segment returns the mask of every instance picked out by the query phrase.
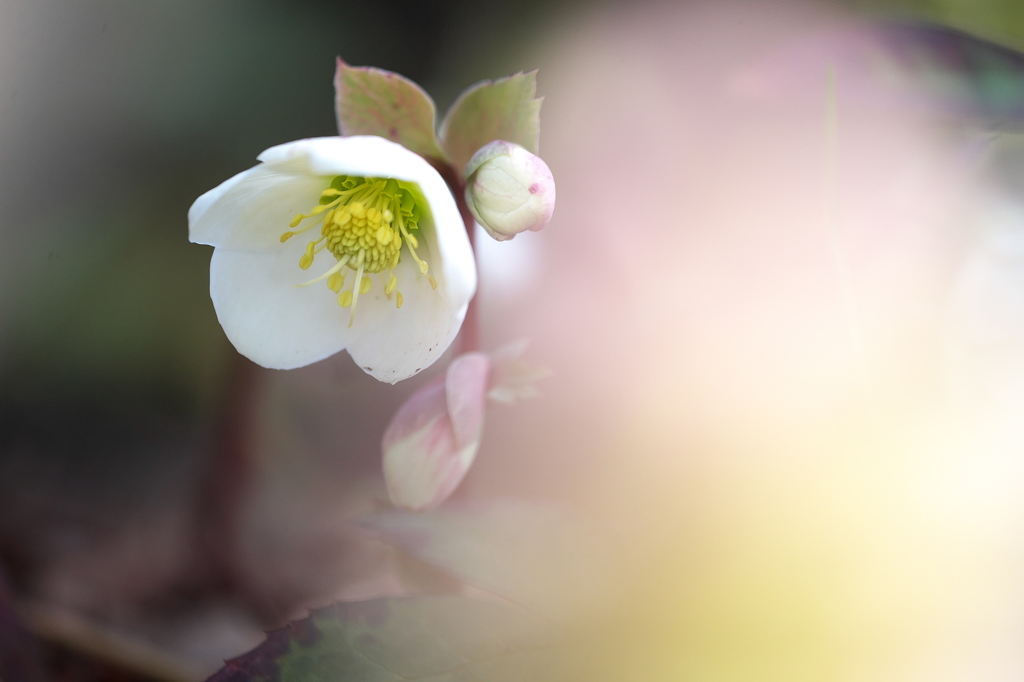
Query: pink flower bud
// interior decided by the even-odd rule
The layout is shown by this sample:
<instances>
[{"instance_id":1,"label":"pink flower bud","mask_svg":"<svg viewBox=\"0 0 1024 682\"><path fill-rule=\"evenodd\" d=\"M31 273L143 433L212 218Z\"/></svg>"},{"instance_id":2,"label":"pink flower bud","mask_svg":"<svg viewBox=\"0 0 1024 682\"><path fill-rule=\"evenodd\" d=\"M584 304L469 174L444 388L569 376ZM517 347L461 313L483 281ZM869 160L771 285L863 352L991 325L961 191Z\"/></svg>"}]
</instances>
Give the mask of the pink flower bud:
<instances>
[{"instance_id":1,"label":"pink flower bud","mask_svg":"<svg viewBox=\"0 0 1024 682\"><path fill-rule=\"evenodd\" d=\"M511 239L521 232L529 230L536 231L546 226L551 218L555 203L555 184L551 173L545 162L519 145L498 140L486 145L477 151L467 164L464 174L467 182L465 193L467 204L476 221L496 240L503 241Z\"/></svg>"},{"instance_id":2,"label":"pink flower bud","mask_svg":"<svg viewBox=\"0 0 1024 682\"><path fill-rule=\"evenodd\" d=\"M451 494L465 476L475 457L480 444L491 363L487 355L480 353L468 353L457 358L449 365L446 374L415 392L395 414L384 434L382 442L384 475L390 499L397 506L417 510L429 509L439 505Z\"/></svg>"}]
</instances>

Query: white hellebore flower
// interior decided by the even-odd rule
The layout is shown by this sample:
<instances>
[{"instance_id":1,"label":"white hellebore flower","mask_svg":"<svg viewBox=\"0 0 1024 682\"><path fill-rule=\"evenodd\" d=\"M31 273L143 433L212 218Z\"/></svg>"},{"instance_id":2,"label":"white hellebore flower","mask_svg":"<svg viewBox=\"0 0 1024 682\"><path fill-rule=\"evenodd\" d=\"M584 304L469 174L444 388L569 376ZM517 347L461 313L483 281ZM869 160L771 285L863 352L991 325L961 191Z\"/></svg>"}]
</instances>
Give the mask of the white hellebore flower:
<instances>
[{"instance_id":1,"label":"white hellebore flower","mask_svg":"<svg viewBox=\"0 0 1024 682\"><path fill-rule=\"evenodd\" d=\"M457 335L477 283L474 257L455 200L441 175L421 157L399 145L377 136L309 138L269 148L259 156L260 164L237 175L199 197L189 210L189 240L215 247L211 263L211 296L219 321L238 352L266 368L289 369L311 364L344 349L366 373L391 384L412 376L438 359Z\"/></svg>"}]
</instances>

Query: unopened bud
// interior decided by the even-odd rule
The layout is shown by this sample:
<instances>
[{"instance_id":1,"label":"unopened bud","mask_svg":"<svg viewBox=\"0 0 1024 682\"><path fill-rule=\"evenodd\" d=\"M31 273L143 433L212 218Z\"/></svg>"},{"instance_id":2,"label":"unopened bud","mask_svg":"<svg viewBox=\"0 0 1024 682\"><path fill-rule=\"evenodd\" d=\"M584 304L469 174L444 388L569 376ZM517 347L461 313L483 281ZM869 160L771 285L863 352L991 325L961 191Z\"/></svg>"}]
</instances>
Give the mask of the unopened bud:
<instances>
[{"instance_id":1,"label":"unopened bud","mask_svg":"<svg viewBox=\"0 0 1024 682\"><path fill-rule=\"evenodd\" d=\"M537 231L546 226L551 218L555 203L555 184L549 168L541 159L520 146L512 143L496 140L479 149L470 160L463 174L467 182L465 193L467 204L476 221L496 240L505 241L526 230Z\"/></svg>"},{"instance_id":2,"label":"unopened bud","mask_svg":"<svg viewBox=\"0 0 1024 682\"><path fill-rule=\"evenodd\" d=\"M430 509L440 504L454 491L469 469L476 455L481 440L491 360L482 353L468 353L457 358L451 363L445 375L415 392L396 413L384 434L382 442L384 475L390 499L396 506L417 510Z\"/></svg>"}]
</instances>

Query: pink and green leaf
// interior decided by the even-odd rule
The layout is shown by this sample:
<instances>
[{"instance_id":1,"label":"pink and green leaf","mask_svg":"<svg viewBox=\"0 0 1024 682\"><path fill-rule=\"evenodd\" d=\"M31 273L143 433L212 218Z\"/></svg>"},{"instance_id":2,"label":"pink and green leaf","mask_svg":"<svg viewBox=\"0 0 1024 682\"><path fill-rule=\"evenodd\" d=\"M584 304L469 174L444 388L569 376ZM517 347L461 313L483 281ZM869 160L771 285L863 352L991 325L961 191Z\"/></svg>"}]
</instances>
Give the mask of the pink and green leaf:
<instances>
[{"instance_id":1,"label":"pink and green leaf","mask_svg":"<svg viewBox=\"0 0 1024 682\"><path fill-rule=\"evenodd\" d=\"M444 154L436 137L436 109L433 101L417 84L395 73L372 67L353 67L338 59L335 78L336 108L339 130L342 136L363 135L376 135L393 141L428 159L444 159Z\"/></svg>"},{"instance_id":2,"label":"pink and green leaf","mask_svg":"<svg viewBox=\"0 0 1024 682\"><path fill-rule=\"evenodd\" d=\"M491 141L503 140L517 144L534 154L538 154L539 140L539 115L542 98L536 98L536 71L490 81L483 81L464 91L448 111L441 125L440 134L443 147L456 171L460 173L476 151Z\"/></svg>"}]
</instances>

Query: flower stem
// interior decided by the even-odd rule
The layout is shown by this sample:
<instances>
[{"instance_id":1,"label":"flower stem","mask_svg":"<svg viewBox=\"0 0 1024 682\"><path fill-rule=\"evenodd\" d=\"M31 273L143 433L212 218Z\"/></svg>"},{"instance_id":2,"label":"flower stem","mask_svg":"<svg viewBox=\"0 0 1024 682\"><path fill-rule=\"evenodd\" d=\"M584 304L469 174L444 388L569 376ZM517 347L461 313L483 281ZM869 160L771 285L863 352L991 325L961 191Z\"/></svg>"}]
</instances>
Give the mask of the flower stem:
<instances>
[{"instance_id":1,"label":"flower stem","mask_svg":"<svg viewBox=\"0 0 1024 682\"><path fill-rule=\"evenodd\" d=\"M251 480L253 471L251 434L254 402L251 397L257 384L258 367L240 355L233 355L227 379L227 387L212 435L207 467L199 484L194 505L197 560L203 574L201 578L210 589L232 592L240 590L242 569L238 566L237 547L239 518L247 487Z\"/></svg>"}]
</instances>

